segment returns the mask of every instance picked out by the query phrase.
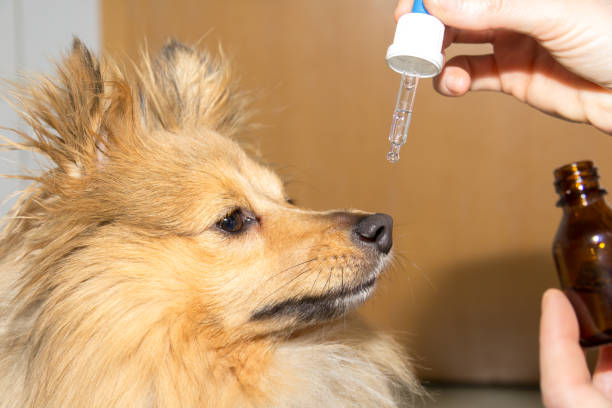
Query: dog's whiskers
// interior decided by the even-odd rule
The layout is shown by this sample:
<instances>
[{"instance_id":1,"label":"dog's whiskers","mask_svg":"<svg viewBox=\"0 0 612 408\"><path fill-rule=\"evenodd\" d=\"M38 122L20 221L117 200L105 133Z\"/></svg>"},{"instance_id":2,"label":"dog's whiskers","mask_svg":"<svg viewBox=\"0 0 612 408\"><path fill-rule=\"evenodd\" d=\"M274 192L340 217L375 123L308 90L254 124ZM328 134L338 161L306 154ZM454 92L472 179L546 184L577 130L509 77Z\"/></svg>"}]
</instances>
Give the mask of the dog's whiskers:
<instances>
[{"instance_id":1,"label":"dog's whiskers","mask_svg":"<svg viewBox=\"0 0 612 408\"><path fill-rule=\"evenodd\" d=\"M258 283L250 292L248 296L250 296L264 285L278 276L291 271L298 267L306 265L319 259L320 257L316 256L305 261L289 266L269 277L263 281ZM277 288L263 299L262 298L261 305L267 299L275 293L284 287L288 285L299 277L310 270L309 268L308 270L299 272L298 275L293 278L278 288ZM311 251L315 249L327 248L331 246L328 244L316 244L306 248L307 251ZM318 274L311 288L311 293L321 272L320 270L319 270Z\"/></svg>"},{"instance_id":2,"label":"dog's whiskers","mask_svg":"<svg viewBox=\"0 0 612 408\"><path fill-rule=\"evenodd\" d=\"M314 288L319 277L322 271L322 269L319 269L319 270L315 279L316 280L314 280L309 292L311 295L314 294Z\"/></svg>"},{"instance_id":3,"label":"dog's whiskers","mask_svg":"<svg viewBox=\"0 0 612 408\"><path fill-rule=\"evenodd\" d=\"M255 309L258 309L263 305L265 301L282 289L287 286L306 273L310 272L312 268L306 268L305 270L301 271L294 277L287 282L286 282L282 285L274 290L263 298L259 303L258 307Z\"/></svg>"},{"instance_id":4,"label":"dog's whiskers","mask_svg":"<svg viewBox=\"0 0 612 408\"><path fill-rule=\"evenodd\" d=\"M331 270L328 275L328 277L324 286L322 292L325 292L328 284L329 284L332 274Z\"/></svg>"},{"instance_id":5,"label":"dog's whiskers","mask_svg":"<svg viewBox=\"0 0 612 408\"><path fill-rule=\"evenodd\" d=\"M262 285L282 274L291 270L297 267L307 264L316 260L317 260L317 257L304 261L296 264L286 268L270 277L258 285Z\"/></svg>"},{"instance_id":6,"label":"dog's whiskers","mask_svg":"<svg viewBox=\"0 0 612 408\"><path fill-rule=\"evenodd\" d=\"M431 280L423 270L420 266L403 254L399 253L396 253L392 262L392 267L400 269L405 271L409 271L413 269L417 271L418 275L424 278L424 279L432 289L435 289L435 286ZM399 263L399 267L395 265Z\"/></svg>"},{"instance_id":7,"label":"dog's whiskers","mask_svg":"<svg viewBox=\"0 0 612 408\"><path fill-rule=\"evenodd\" d=\"M264 281L258 284L258 286L262 285L282 274L291 270L292 269L303 265L314 261L318 259L319 258L315 256L315 257L299 263L290 266L273 275ZM316 248L322 248L329 247L329 245L327 244L317 244L307 248L307 251L310 251Z\"/></svg>"}]
</instances>

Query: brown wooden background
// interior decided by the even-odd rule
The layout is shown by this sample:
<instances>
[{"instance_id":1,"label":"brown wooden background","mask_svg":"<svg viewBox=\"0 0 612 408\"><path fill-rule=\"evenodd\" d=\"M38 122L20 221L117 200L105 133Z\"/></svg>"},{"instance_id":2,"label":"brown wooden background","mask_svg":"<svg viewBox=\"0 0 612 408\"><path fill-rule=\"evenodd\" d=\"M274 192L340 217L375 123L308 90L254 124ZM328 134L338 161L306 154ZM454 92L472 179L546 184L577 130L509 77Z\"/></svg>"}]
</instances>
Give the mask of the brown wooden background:
<instances>
[{"instance_id":1,"label":"brown wooden background","mask_svg":"<svg viewBox=\"0 0 612 408\"><path fill-rule=\"evenodd\" d=\"M482 92L456 99L442 97L433 91L430 79L421 82L407 144L403 148L399 164L389 165L384 158L388 148L387 135L400 77L385 66L384 55L394 33L393 0L103 0L102 7L103 46L115 56L136 57L145 39L153 52L170 36L192 44L202 39L201 45L215 50L220 42L233 60L244 87L258 95L256 120L264 126L249 134L272 166L289 180L289 190L300 205L318 209L351 207L392 214L396 222L395 245L399 260L363 313L372 324L396 331L414 356L422 377L438 381L532 383L537 381L537 332L540 296L544 289L557 283L549 248L560 216L552 184L552 169L571 161L592 158L600 167L603 184L612 188L612 164L607 160L612 146L608 136L587 127L548 117L503 95Z\"/></svg>"}]
</instances>

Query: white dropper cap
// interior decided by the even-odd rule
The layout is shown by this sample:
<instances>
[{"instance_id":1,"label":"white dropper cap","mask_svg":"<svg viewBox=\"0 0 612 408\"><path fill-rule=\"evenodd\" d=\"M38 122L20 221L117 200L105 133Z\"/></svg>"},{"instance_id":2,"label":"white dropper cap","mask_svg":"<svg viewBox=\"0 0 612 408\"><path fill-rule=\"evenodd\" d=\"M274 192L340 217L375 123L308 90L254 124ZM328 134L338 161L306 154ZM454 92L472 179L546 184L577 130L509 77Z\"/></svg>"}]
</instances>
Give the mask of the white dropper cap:
<instances>
[{"instance_id":1,"label":"white dropper cap","mask_svg":"<svg viewBox=\"0 0 612 408\"><path fill-rule=\"evenodd\" d=\"M422 0L415 0L412 12L401 16L397 23L394 40L387 50L386 61L390 68L401 74L420 77L432 77L440 73L443 63L443 56L441 52L444 34L444 24L435 17L430 15L423 6Z\"/></svg>"}]
</instances>

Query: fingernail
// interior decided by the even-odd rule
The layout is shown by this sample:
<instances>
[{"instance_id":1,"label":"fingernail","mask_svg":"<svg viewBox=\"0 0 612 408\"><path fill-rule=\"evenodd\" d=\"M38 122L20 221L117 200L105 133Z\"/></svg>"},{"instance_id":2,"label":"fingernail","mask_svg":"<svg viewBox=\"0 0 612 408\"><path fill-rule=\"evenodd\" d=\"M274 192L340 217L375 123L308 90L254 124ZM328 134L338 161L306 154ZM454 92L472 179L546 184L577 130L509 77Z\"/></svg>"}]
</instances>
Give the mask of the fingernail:
<instances>
[{"instance_id":1,"label":"fingernail","mask_svg":"<svg viewBox=\"0 0 612 408\"><path fill-rule=\"evenodd\" d=\"M449 88L449 82L450 82L447 76L443 76L440 83L441 87L440 85L441 90L447 94L452 94L451 90Z\"/></svg>"},{"instance_id":2,"label":"fingernail","mask_svg":"<svg viewBox=\"0 0 612 408\"><path fill-rule=\"evenodd\" d=\"M465 79L463 77L456 75L453 76L451 72L444 77L443 81L443 85L450 96L458 96L463 95L466 91Z\"/></svg>"}]
</instances>

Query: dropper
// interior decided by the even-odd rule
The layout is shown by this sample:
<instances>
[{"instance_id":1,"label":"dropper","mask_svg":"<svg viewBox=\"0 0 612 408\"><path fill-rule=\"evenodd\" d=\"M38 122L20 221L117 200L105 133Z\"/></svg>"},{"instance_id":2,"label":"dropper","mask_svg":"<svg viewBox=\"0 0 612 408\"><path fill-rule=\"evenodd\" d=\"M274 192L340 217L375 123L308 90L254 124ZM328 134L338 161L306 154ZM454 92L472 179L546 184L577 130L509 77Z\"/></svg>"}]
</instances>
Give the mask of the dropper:
<instances>
[{"instance_id":1,"label":"dropper","mask_svg":"<svg viewBox=\"0 0 612 408\"><path fill-rule=\"evenodd\" d=\"M389 136L391 147L386 159L392 163L398 162L400 149L406 140L411 118L419 78L432 77L440 73L443 62L443 56L441 52L444 33L444 23L428 13L423 4L422 0L415 0L412 11L400 17L397 24L393 43L389 46L386 57L386 61L390 68L402 75L401 81Z\"/></svg>"},{"instance_id":2,"label":"dropper","mask_svg":"<svg viewBox=\"0 0 612 408\"><path fill-rule=\"evenodd\" d=\"M399 158L400 147L405 143L410 123L418 82L418 76L414 76L402 73L401 81L389 136L389 140L391 143L390 151L387 155L387 160L392 163L398 162Z\"/></svg>"}]
</instances>

